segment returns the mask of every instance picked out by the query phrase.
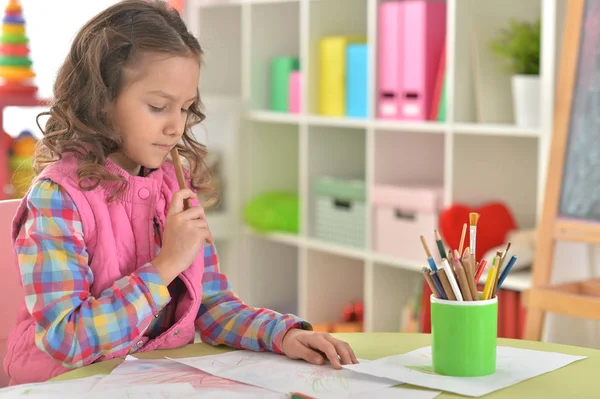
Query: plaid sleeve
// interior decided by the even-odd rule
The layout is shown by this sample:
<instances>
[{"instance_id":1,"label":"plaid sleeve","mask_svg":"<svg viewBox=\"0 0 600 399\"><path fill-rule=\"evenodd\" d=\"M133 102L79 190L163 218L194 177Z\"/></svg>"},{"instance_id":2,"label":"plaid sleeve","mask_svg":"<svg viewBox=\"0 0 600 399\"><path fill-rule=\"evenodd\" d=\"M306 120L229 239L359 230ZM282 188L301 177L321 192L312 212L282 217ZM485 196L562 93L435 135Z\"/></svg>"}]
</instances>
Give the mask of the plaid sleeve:
<instances>
[{"instance_id":1,"label":"plaid sleeve","mask_svg":"<svg viewBox=\"0 0 600 399\"><path fill-rule=\"evenodd\" d=\"M215 247L207 244L204 249L204 266L202 302L196 322L196 326L203 341L214 345L220 344L257 351L270 351L282 354L282 342L284 334L291 328L300 328L311 330L312 326L307 322L289 314L284 315L268 309L251 307L245 304L235 296L225 275L219 272L218 257Z\"/></svg>"},{"instance_id":2,"label":"plaid sleeve","mask_svg":"<svg viewBox=\"0 0 600 399\"><path fill-rule=\"evenodd\" d=\"M133 273L115 282L96 299L90 294L90 287L95 279L88 263L88 254L85 247L82 224L75 205L70 196L58 185L48 180L42 180L34 184L27 198L27 219L20 229L15 248L21 272L27 308L36 322L35 344L66 367L80 367L91 363L99 357L132 346L142 335L154 317L170 300L169 292L156 270L151 264L144 265Z\"/></svg>"}]
</instances>

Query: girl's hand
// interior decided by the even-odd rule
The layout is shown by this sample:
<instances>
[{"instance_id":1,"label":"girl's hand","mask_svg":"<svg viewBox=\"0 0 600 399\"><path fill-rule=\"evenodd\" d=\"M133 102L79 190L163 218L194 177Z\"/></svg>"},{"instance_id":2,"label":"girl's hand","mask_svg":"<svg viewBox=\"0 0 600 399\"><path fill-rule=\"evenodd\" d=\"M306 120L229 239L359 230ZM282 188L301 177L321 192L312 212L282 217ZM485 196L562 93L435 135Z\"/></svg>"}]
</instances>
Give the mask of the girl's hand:
<instances>
[{"instance_id":1,"label":"girl's hand","mask_svg":"<svg viewBox=\"0 0 600 399\"><path fill-rule=\"evenodd\" d=\"M187 188L176 192L173 196L167 216L162 241L162 247L160 253L152 262L167 285L190 266L206 242L213 243L213 238L206 220L204 209L200 206L184 210L184 200L197 198L196 194Z\"/></svg>"},{"instance_id":2,"label":"girl's hand","mask_svg":"<svg viewBox=\"0 0 600 399\"><path fill-rule=\"evenodd\" d=\"M284 336L282 344L283 353L293 359L303 359L312 364L319 365L324 364L327 358L335 369L342 369L341 364L358 364L358 361L351 348L347 343L333 337L327 333L302 330L295 328L291 328Z\"/></svg>"}]
</instances>

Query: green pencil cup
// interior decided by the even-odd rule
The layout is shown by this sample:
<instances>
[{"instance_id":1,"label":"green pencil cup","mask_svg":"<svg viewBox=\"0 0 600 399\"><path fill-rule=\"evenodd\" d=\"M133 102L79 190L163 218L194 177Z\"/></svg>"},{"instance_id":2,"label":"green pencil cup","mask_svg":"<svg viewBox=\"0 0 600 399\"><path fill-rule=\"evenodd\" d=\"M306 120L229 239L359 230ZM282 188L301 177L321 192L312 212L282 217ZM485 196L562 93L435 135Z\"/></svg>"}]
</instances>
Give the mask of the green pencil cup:
<instances>
[{"instance_id":1,"label":"green pencil cup","mask_svg":"<svg viewBox=\"0 0 600 399\"><path fill-rule=\"evenodd\" d=\"M430 299L431 310L432 352L433 372L442 375L461 377L473 377L489 375L495 373L496 365L498 303L497 297L489 300L467 301L460 301L444 300L436 298L432 295Z\"/></svg>"}]
</instances>

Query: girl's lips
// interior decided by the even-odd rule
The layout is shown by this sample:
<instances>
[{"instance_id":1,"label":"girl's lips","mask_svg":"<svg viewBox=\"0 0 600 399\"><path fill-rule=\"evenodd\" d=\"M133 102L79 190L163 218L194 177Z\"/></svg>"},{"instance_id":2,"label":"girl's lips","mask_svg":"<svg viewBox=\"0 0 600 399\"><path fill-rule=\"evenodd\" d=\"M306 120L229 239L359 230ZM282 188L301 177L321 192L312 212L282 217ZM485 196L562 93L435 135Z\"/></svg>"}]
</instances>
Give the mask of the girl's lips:
<instances>
[{"instance_id":1,"label":"girl's lips","mask_svg":"<svg viewBox=\"0 0 600 399\"><path fill-rule=\"evenodd\" d=\"M171 145L157 144L153 144L153 145L165 150L169 150L169 151L175 146Z\"/></svg>"}]
</instances>

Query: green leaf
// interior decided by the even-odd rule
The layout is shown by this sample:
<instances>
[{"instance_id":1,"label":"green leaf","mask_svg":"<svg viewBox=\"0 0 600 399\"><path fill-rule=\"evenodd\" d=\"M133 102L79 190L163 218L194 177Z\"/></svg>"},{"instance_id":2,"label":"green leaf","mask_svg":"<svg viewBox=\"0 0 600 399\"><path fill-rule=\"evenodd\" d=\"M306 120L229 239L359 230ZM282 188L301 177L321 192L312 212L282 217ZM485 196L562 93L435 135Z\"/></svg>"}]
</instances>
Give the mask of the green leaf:
<instances>
[{"instance_id":1,"label":"green leaf","mask_svg":"<svg viewBox=\"0 0 600 399\"><path fill-rule=\"evenodd\" d=\"M541 30L541 24L539 19L533 22L526 21L510 20L507 27L501 30L495 39L491 41L490 46L491 49L502 63L503 69L512 74L533 75L539 75L540 44Z\"/></svg>"}]
</instances>

